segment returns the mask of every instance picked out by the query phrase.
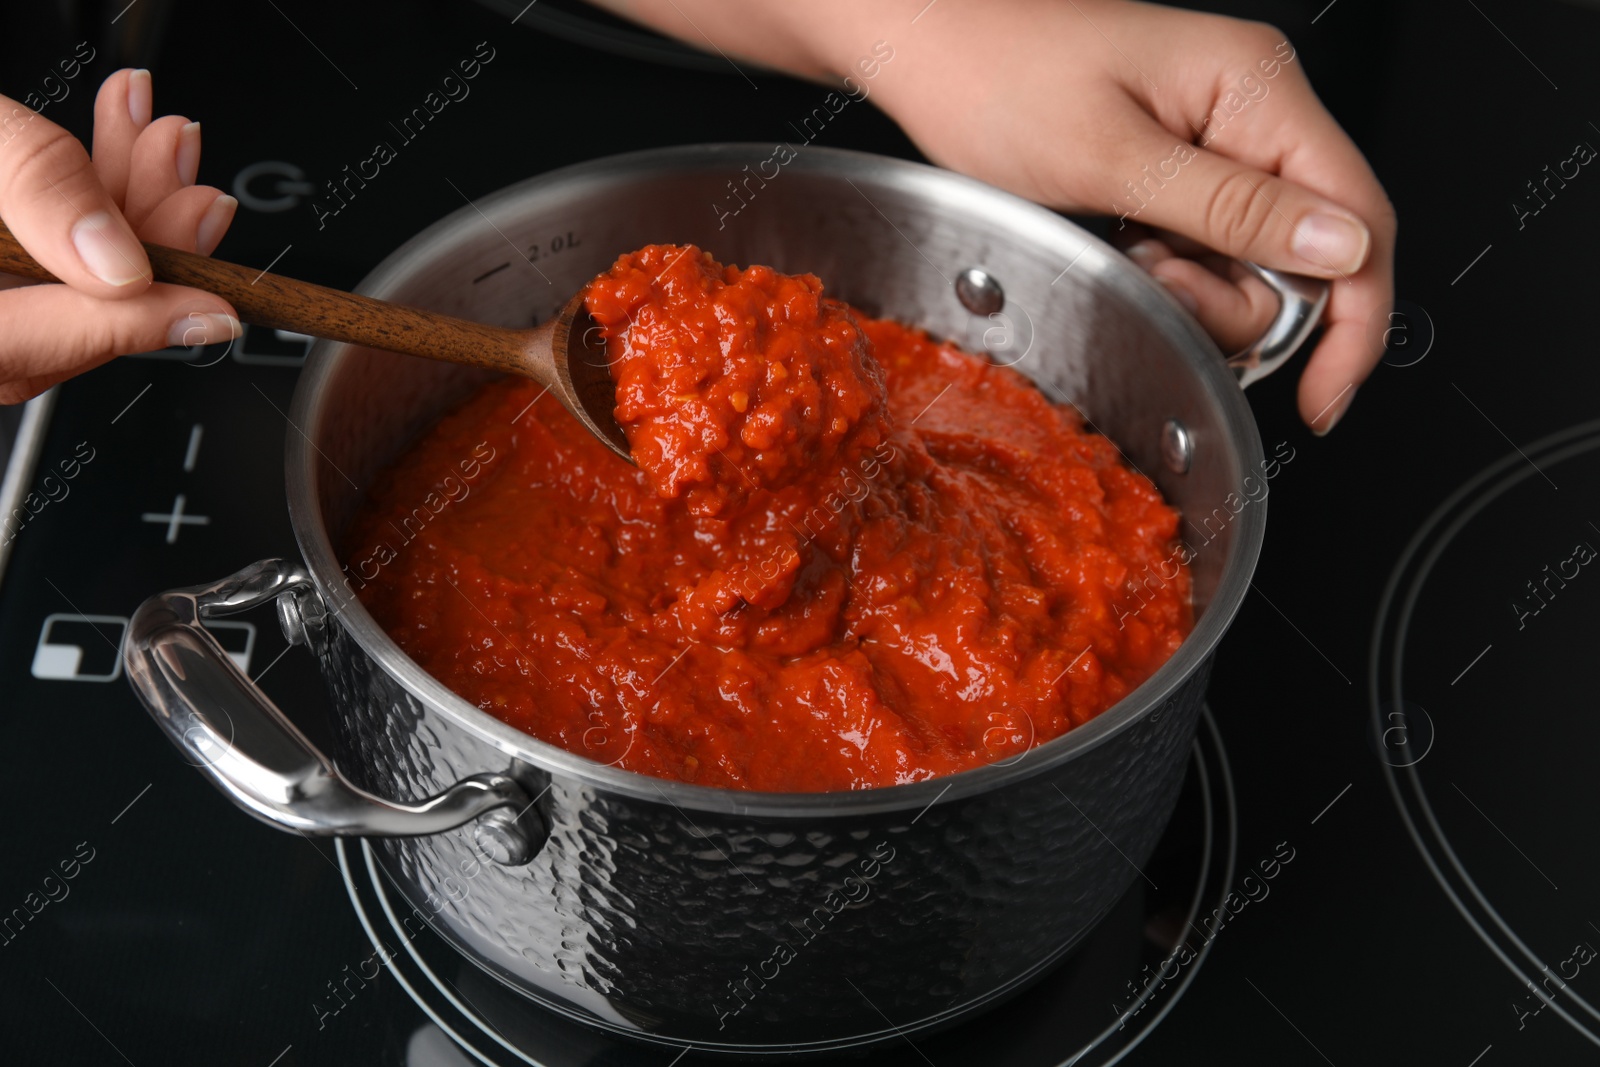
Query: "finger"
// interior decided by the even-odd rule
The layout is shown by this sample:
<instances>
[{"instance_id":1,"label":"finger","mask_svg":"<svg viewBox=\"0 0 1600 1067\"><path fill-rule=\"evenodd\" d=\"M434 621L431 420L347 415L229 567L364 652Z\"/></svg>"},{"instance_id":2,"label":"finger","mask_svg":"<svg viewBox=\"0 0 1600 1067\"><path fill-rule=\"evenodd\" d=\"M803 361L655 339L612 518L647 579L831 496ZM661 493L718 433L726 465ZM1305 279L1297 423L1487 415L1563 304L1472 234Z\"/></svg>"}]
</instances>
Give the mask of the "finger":
<instances>
[{"instance_id":1,"label":"finger","mask_svg":"<svg viewBox=\"0 0 1600 1067\"><path fill-rule=\"evenodd\" d=\"M114 199L101 183L84 147L64 130L9 98L0 97L0 217L30 254L59 279L82 292L103 298L125 299L142 291L152 279L148 260Z\"/></svg>"},{"instance_id":2,"label":"finger","mask_svg":"<svg viewBox=\"0 0 1600 1067\"><path fill-rule=\"evenodd\" d=\"M1167 240L1147 238L1128 247L1125 253L1169 291L1199 322L1226 352L1242 350L1263 332L1279 305L1273 292L1238 261L1209 253L1189 239L1171 237ZM1187 247L1189 254L1177 255L1167 241Z\"/></svg>"},{"instance_id":3,"label":"finger","mask_svg":"<svg viewBox=\"0 0 1600 1067\"><path fill-rule=\"evenodd\" d=\"M1170 250L1172 254L1194 259L1216 254L1213 250L1192 239L1170 231L1157 229L1150 227L1138 227L1145 231L1146 238L1156 240Z\"/></svg>"},{"instance_id":4,"label":"finger","mask_svg":"<svg viewBox=\"0 0 1600 1067\"><path fill-rule=\"evenodd\" d=\"M92 158L102 185L117 203L123 203L128 184L132 149L137 137L150 124L153 102L150 71L124 69L113 74L104 82L96 98Z\"/></svg>"},{"instance_id":5,"label":"finger","mask_svg":"<svg viewBox=\"0 0 1600 1067\"><path fill-rule=\"evenodd\" d=\"M1158 144L1146 139L1146 158L1157 158L1155 168L1145 163L1128 197L1138 202L1141 221L1184 235L1218 252L1280 269L1318 277L1343 279L1359 271L1370 254L1373 238L1366 224L1354 212L1295 183L1165 135ZM1162 149L1167 155L1149 155Z\"/></svg>"},{"instance_id":6,"label":"finger","mask_svg":"<svg viewBox=\"0 0 1600 1067\"><path fill-rule=\"evenodd\" d=\"M1382 359L1381 330L1375 332L1370 325L1381 319L1386 327L1394 296L1394 255L1398 222L1392 205L1357 149L1333 126L1336 136L1324 153L1297 153L1285 162L1285 173L1315 186L1342 187L1347 201L1369 221L1374 243L1366 267L1350 277L1333 280L1325 320L1328 325L1301 378L1297 402L1302 418L1319 436L1328 433L1350 407L1357 389Z\"/></svg>"},{"instance_id":7,"label":"finger","mask_svg":"<svg viewBox=\"0 0 1600 1067\"><path fill-rule=\"evenodd\" d=\"M1163 241L1151 237L1131 244L1124 250L1125 254L1148 273L1159 263L1173 257L1173 250Z\"/></svg>"},{"instance_id":8,"label":"finger","mask_svg":"<svg viewBox=\"0 0 1600 1067\"><path fill-rule=\"evenodd\" d=\"M1109 239L1113 246L1124 249L1149 239L1161 240L1165 243L1166 233L1128 219L1117 229L1111 232Z\"/></svg>"},{"instance_id":9,"label":"finger","mask_svg":"<svg viewBox=\"0 0 1600 1067\"><path fill-rule=\"evenodd\" d=\"M186 251L209 255L221 240L233 218L237 207L237 200L210 186L191 186L174 193L154 209L139 228L139 235L144 241Z\"/></svg>"},{"instance_id":10,"label":"finger","mask_svg":"<svg viewBox=\"0 0 1600 1067\"><path fill-rule=\"evenodd\" d=\"M200 126L181 116L172 115L155 120L139 136L132 149L130 177L123 212L136 230L157 206L178 190L194 184L198 169L200 154Z\"/></svg>"},{"instance_id":11,"label":"finger","mask_svg":"<svg viewBox=\"0 0 1600 1067\"><path fill-rule=\"evenodd\" d=\"M127 300L101 301L65 285L46 284L0 292L0 317L8 326L0 335L0 403L15 403L30 385L82 372L117 355L151 351L171 345L210 344L238 336L241 330L232 308L219 297L183 287L156 283Z\"/></svg>"},{"instance_id":12,"label":"finger","mask_svg":"<svg viewBox=\"0 0 1600 1067\"><path fill-rule=\"evenodd\" d=\"M1303 420L1319 435L1329 432L1349 408L1357 387L1366 379L1382 357L1381 331L1374 331L1370 325L1381 317L1386 326L1388 313L1393 304L1393 266L1395 227L1392 211L1374 227L1375 243L1370 265L1357 275L1332 282L1328 307L1325 317L1327 328L1302 374L1298 391L1298 407Z\"/></svg>"},{"instance_id":13,"label":"finger","mask_svg":"<svg viewBox=\"0 0 1600 1067\"><path fill-rule=\"evenodd\" d=\"M1329 433L1349 409L1357 390L1381 357L1382 352L1371 344L1365 325L1342 319L1329 326L1301 377L1296 404L1303 420L1318 437Z\"/></svg>"},{"instance_id":14,"label":"finger","mask_svg":"<svg viewBox=\"0 0 1600 1067\"><path fill-rule=\"evenodd\" d=\"M1319 434L1328 432L1349 407L1357 388L1381 359L1382 348L1369 324L1386 315L1393 298L1393 261L1396 232L1395 212L1366 159L1323 106L1298 66L1285 68L1273 91L1275 104L1264 101L1250 122L1233 124L1211 146L1251 166L1276 172L1283 181L1344 206L1364 221L1370 235L1370 249L1362 269L1333 276L1325 332L1301 377L1298 400L1301 417ZM1295 219L1294 204L1278 203L1279 210ZM1297 269L1262 257L1266 265ZM1320 253L1332 260L1332 250L1324 244Z\"/></svg>"},{"instance_id":15,"label":"finger","mask_svg":"<svg viewBox=\"0 0 1600 1067\"><path fill-rule=\"evenodd\" d=\"M1197 261L1180 257L1170 257L1152 267L1152 275L1189 309L1225 352L1232 353L1244 349L1263 333L1278 310L1279 301L1275 293L1256 277L1240 266L1225 276Z\"/></svg>"},{"instance_id":16,"label":"finger","mask_svg":"<svg viewBox=\"0 0 1600 1067\"><path fill-rule=\"evenodd\" d=\"M1283 178L1352 211L1373 228L1388 204L1383 189L1360 151L1321 102L1300 67L1285 67L1268 103L1228 127L1221 136L1214 136L1199 142L1214 153Z\"/></svg>"}]
</instances>

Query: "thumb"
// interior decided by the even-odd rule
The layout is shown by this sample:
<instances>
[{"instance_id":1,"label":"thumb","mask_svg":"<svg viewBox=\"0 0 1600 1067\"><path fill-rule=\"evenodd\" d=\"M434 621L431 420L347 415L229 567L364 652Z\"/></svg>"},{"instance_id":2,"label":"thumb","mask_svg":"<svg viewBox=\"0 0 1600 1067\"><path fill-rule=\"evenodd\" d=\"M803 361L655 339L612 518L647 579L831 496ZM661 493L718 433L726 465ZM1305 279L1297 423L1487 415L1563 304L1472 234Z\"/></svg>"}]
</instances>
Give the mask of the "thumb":
<instances>
[{"instance_id":1,"label":"thumb","mask_svg":"<svg viewBox=\"0 0 1600 1067\"><path fill-rule=\"evenodd\" d=\"M18 102L0 95L0 217L27 251L54 275L75 289L100 298L124 298L143 292L153 279L147 256L114 200L102 185L82 144L72 135Z\"/></svg>"},{"instance_id":2,"label":"thumb","mask_svg":"<svg viewBox=\"0 0 1600 1067\"><path fill-rule=\"evenodd\" d=\"M1141 168L1137 181L1125 184L1119 208L1132 204L1139 221L1182 234L1222 253L1271 268L1326 278L1343 277L1361 270L1373 244L1368 227L1353 212L1297 184L1192 145L1166 141L1165 153L1146 156L1161 162Z\"/></svg>"}]
</instances>

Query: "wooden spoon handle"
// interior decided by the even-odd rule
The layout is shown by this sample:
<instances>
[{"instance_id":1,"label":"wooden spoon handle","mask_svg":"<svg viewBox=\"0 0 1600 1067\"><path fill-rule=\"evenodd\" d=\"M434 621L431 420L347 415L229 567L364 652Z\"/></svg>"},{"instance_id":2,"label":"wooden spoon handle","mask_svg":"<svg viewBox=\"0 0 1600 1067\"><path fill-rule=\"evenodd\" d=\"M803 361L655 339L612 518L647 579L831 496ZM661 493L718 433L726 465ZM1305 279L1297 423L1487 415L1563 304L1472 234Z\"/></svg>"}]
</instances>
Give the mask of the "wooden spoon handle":
<instances>
[{"instance_id":1,"label":"wooden spoon handle","mask_svg":"<svg viewBox=\"0 0 1600 1067\"><path fill-rule=\"evenodd\" d=\"M548 386L549 360L527 359L534 331L505 329L369 298L154 244L144 243L156 281L191 287L218 295L233 305L244 322L404 354L525 374ZM0 271L51 283L58 280L26 251L5 226L0 223Z\"/></svg>"}]
</instances>

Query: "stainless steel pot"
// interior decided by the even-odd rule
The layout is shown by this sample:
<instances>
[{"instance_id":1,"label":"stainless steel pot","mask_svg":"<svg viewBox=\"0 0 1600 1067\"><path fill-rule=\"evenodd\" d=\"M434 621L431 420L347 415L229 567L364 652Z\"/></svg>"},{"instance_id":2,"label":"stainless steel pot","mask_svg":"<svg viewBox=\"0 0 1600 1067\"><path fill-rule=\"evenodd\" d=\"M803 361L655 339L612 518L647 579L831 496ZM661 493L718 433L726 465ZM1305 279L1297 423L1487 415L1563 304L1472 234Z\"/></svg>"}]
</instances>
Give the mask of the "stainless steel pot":
<instances>
[{"instance_id":1,"label":"stainless steel pot","mask_svg":"<svg viewBox=\"0 0 1600 1067\"><path fill-rule=\"evenodd\" d=\"M1197 623L1191 637L1151 679L1096 720L1008 761L939 780L856 793L794 795L741 792L654 779L600 764L533 739L471 706L407 659L354 598L334 546L374 477L419 431L484 380L480 372L331 343L316 345L297 389L287 441L288 502L304 564L267 559L221 582L154 596L135 615L125 653L128 676L150 712L185 753L247 812L302 833L382 836L381 866L413 908L408 930L428 923L468 958L537 1002L593 1024L648 1039L735 1052L819 1050L886 1039L953 1020L1017 991L1058 961L1137 878L1175 803L1213 652L1244 596L1264 532L1265 506L1245 479L1263 480L1261 445L1238 382L1267 372L1299 345L1320 315L1325 286L1266 273L1284 306L1268 337L1228 365L1193 321L1150 279L1112 249L1053 213L947 171L812 146L780 164L766 146L718 145L651 151L596 161L518 184L442 220L389 257L361 287L369 294L509 326L540 320L621 252L652 242L696 242L726 261L817 273L843 299L989 351L1081 410L1187 514ZM315 652L334 699L339 750L331 763L234 666L201 622L275 600L287 635Z\"/></svg>"}]
</instances>

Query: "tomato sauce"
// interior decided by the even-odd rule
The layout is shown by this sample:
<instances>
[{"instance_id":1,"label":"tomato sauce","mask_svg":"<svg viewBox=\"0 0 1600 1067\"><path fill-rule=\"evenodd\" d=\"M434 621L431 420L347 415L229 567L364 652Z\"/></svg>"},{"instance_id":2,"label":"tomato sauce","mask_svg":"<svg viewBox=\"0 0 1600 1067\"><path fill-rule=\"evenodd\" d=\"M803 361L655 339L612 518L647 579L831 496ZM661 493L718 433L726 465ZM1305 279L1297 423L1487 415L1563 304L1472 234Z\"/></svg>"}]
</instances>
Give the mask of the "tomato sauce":
<instances>
[{"instance_id":1,"label":"tomato sauce","mask_svg":"<svg viewBox=\"0 0 1600 1067\"><path fill-rule=\"evenodd\" d=\"M1015 756L1096 716L1144 680L1172 654L1192 626L1188 573L1170 561L1179 518L1145 477L1125 467L1115 446L1017 374L897 322L873 320L826 296L817 278L722 266L694 246L651 246L623 257L586 290L587 307L606 333L618 387L617 413L638 468L613 455L530 380L494 381L434 425L377 483L346 541L361 600L410 657L457 693L514 727L578 754L645 774L716 786L794 792L859 789L927 779Z\"/></svg>"}]
</instances>

